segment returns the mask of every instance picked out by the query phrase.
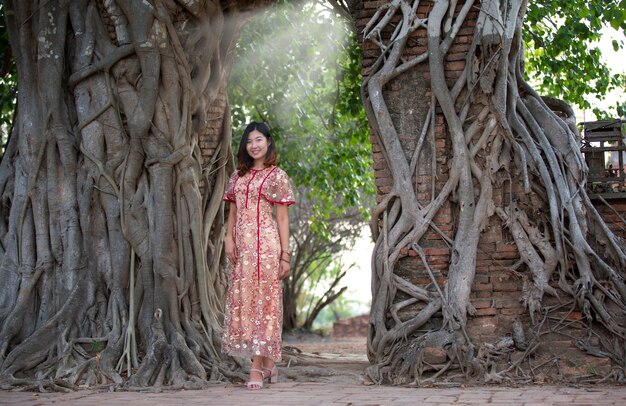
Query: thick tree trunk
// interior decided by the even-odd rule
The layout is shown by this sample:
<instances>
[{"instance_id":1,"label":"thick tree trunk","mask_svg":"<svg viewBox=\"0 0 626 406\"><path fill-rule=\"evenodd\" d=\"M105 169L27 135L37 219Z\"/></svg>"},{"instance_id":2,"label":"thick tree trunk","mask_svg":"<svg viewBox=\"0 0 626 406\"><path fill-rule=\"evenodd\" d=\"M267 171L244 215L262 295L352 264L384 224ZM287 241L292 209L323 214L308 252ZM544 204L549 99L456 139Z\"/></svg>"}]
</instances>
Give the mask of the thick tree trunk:
<instances>
[{"instance_id":1,"label":"thick tree trunk","mask_svg":"<svg viewBox=\"0 0 626 406\"><path fill-rule=\"evenodd\" d=\"M602 353L623 365L626 334L622 323L626 302L626 246L606 227L586 195L586 169L569 115L564 119L552 112L541 97L524 81L521 29L527 2L522 0L448 1L393 0L389 2L357 1L351 3L351 13L357 24L366 62L362 95L374 137L393 181L383 184L380 201L371 219L376 242L372 263L372 300L368 353L371 363L368 374L375 382L421 382L435 378L455 365L468 375L483 370L485 380L498 380L522 361L505 370L496 370L499 355L515 343L526 350L520 360L526 359L543 339L540 318L552 312L543 299L545 293L556 295L556 285L583 310L588 337L613 337L594 347L593 340L580 340L577 345L591 353ZM514 322L515 340L508 339L496 345L473 343L467 333L475 310L469 299L476 272L478 248L487 226L496 221L508 227L521 256L516 270L527 279L521 299L526 304L535 334L532 344L523 342L523 330ZM434 234L450 252L446 270L435 276L433 260L428 254L433 238ZM409 253L418 257L430 283L418 284L400 264ZM447 360L438 366L424 360L424 348L442 350ZM436 132L444 128L451 149L447 157L436 146ZM454 219L451 230L440 230L435 219L446 215ZM464 69L455 77L446 66L464 60ZM494 188L510 187L509 200L496 198ZM388 104L392 94L401 111ZM406 130L414 121L418 123L413 131ZM466 55L458 56L465 43ZM411 78L425 78L423 84ZM465 37L457 42L459 32Z\"/></svg>"},{"instance_id":2,"label":"thick tree trunk","mask_svg":"<svg viewBox=\"0 0 626 406\"><path fill-rule=\"evenodd\" d=\"M20 79L17 118L0 169L2 205L0 267L0 375L3 386L35 382L45 385L128 381L129 386L160 385L189 386L235 374L218 350L225 279L220 267L223 226L222 197L227 171L232 170L229 111L224 91L235 41L251 10L268 1L125 1L104 0L34 1L4 1L5 14Z\"/></svg>"}]
</instances>

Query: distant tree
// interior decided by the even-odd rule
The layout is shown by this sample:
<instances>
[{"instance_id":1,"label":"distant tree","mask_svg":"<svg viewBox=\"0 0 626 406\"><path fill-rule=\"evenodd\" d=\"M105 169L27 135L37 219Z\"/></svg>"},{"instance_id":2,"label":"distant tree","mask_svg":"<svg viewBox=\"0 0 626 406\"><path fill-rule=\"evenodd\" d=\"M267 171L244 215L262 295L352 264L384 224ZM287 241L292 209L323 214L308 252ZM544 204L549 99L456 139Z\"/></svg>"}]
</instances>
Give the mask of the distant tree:
<instances>
[{"instance_id":1,"label":"distant tree","mask_svg":"<svg viewBox=\"0 0 626 406\"><path fill-rule=\"evenodd\" d=\"M289 330L299 328L310 330L318 315L324 308L332 304L347 290L347 286L342 286L342 280L351 265L338 260L341 253L350 248L361 233L364 223L363 215L356 209L343 213L338 217L329 217L324 220L329 234L320 233L311 227L312 206L316 203L308 199L307 193L303 191L301 200L294 207L291 214L293 243L294 251L292 257L292 275L283 282L284 329Z\"/></svg>"}]
</instances>

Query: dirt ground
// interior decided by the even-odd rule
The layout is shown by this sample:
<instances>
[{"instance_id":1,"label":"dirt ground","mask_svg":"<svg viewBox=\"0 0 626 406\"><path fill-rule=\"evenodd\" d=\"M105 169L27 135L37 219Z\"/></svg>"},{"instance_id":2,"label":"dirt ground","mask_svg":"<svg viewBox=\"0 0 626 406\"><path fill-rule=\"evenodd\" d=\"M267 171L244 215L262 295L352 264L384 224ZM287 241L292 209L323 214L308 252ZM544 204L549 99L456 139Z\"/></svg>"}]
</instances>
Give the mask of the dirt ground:
<instances>
[{"instance_id":1,"label":"dirt ground","mask_svg":"<svg viewBox=\"0 0 626 406\"><path fill-rule=\"evenodd\" d=\"M349 337L337 337L303 333L285 333L283 337L283 359L279 364L281 381L287 381L344 384L373 384L365 375L365 370L369 365L366 353L367 338L363 336ZM548 384L562 384L567 382L579 384L601 382L611 373L611 366L608 359L602 364L597 358L567 349L551 348L537 352L532 362L536 366L546 365L533 373L534 380L511 381L501 382L503 384ZM468 381L443 379L437 382L437 386L476 385L486 384L480 379ZM615 381L609 378L608 382Z\"/></svg>"},{"instance_id":2,"label":"dirt ground","mask_svg":"<svg viewBox=\"0 0 626 406\"><path fill-rule=\"evenodd\" d=\"M368 383L363 372L368 365L366 353L366 337L357 337L335 338L331 336L322 336L313 334L288 333L283 335L283 360L279 365L282 376L286 381L339 383L352 384Z\"/></svg>"}]
</instances>

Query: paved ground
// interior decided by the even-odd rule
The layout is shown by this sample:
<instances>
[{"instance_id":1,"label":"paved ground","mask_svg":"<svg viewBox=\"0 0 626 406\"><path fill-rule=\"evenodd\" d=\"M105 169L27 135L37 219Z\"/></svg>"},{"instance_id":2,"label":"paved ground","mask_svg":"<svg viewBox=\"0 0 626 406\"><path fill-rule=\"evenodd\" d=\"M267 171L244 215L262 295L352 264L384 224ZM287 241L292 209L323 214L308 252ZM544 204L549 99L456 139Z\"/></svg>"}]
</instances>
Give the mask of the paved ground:
<instances>
[{"instance_id":1,"label":"paved ground","mask_svg":"<svg viewBox=\"0 0 626 406\"><path fill-rule=\"evenodd\" d=\"M75 405L94 406L117 405L148 406L156 405L275 406L303 406L332 405L356 406L403 405L432 406L465 405L491 405L528 406L549 405L560 406L605 405L626 406L626 385L592 385L572 387L539 385L522 387L487 386L438 388L410 388L368 385L364 385L363 372L368 363L365 353L365 338L337 339L305 336L301 337L287 337L286 344L304 352L301 356L287 350L280 369L279 383L270 385L261 390L254 391L246 390L242 384L219 384L203 390L176 391L114 392L99 390L82 390L71 393L41 393L0 391L0 405L32 406L37 405Z\"/></svg>"},{"instance_id":2,"label":"paved ground","mask_svg":"<svg viewBox=\"0 0 626 406\"><path fill-rule=\"evenodd\" d=\"M137 392L103 392L84 390L68 394L52 393L33 393L0 391L0 405L88 405L93 406L116 405L149 406L156 405L226 405L231 406L248 405L261 406L294 405L298 406L321 405L371 406L378 405L416 405L420 406L433 405L515 405L525 406L552 405L556 406L607 405L626 405L626 386L592 386L580 387L532 386L515 388L501 387L481 387L440 389L434 388L410 388L312 383L298 383L291 382L275 384L258 391L245 390L241 385L220 385L203 390L191 391L166 391L161 393Z\"/></svg>"}]
</instances>

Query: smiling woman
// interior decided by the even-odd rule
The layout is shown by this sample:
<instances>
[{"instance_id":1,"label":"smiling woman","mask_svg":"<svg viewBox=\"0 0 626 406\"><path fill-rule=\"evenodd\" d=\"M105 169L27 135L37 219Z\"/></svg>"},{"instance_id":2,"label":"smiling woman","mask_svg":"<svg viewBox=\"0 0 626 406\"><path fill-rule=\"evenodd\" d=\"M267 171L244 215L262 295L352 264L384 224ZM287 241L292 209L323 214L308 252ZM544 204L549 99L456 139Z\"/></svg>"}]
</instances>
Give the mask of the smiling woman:
<instances>
[{"instance_id":1,"label":"smiling woman","mask_svg":"<svg viewBox=\"0 0 626 406\"><path fill-rule=\"evenodd\" d=\"M225 311L222 351L233 356L252 357L252 366L250 370L250 378L246 385L247 389L261 389L266 378L273 382L277 381L278 371L274 362L281 361L282 307L282 294L281 281L289 275L291 256L289 245L289 222L287 206L295 203L289 180L285 172L276 166L276 151L268 126L263 123L252 122L246 128L240 141L238 153L238 169L231 177L228 183L224 200L230 203L225 242L225 251L231 267ZM275 208L276 220L271 216Z\"/></svg>"}]
</instances>

